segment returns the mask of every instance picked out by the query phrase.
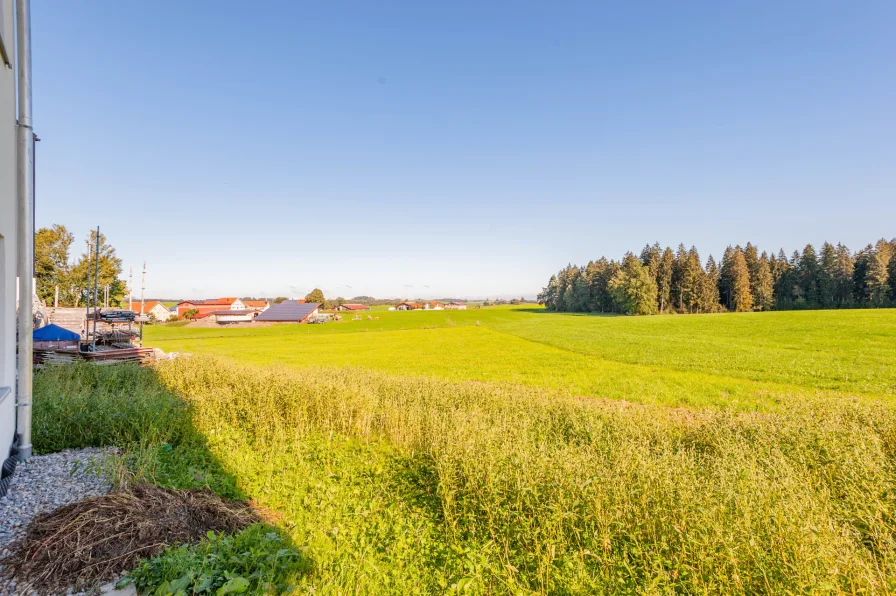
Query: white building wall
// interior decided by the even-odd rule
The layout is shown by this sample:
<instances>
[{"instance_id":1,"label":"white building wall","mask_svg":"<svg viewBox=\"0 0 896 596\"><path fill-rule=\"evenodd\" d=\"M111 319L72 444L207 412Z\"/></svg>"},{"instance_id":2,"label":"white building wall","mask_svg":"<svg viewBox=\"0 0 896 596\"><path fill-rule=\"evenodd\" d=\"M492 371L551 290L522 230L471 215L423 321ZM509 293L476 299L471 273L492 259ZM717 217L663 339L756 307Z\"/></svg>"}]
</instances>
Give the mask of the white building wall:
<instances>
[{"instance_id":1,"label":"white building wall","mask_svg":"<svg viewBox=\"0 0 896 596\"><path fill-rule=\"evenodd\" d=\"M157 321L162 322L167 321L171 314L169 310L160 303L158 303L146 314L150 314L154 315Z\"/></svg>"},{"instance_id":2,"label":"white building wall","mask_svg":"<svg viewBox=\"0 0 896 596\"><path fill-rule=\"evenodd\" d=\"M16 120L15 71L0 60L0 387L10 387L11 391L0 402L0 460L5 459L14 434L15 422L16 302L16 232L17 220L16 197ZM0 0L0 35L10 61L14 61L14 0Z\"/></svg>"}]
</instances>

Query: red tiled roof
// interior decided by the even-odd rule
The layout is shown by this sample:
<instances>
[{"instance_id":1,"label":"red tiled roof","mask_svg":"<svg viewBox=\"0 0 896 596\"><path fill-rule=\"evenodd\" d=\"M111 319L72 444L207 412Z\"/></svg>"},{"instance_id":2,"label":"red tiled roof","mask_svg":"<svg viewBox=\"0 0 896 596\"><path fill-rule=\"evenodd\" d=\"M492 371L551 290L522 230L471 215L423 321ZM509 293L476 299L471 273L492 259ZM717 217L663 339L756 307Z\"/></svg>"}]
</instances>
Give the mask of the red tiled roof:
<instances>
[{"instance_id":1,"label":"red tiled roof","mask_svg":"<svg viewBox=\"0 0 896 596\"><path fill-rule=\"evenodd\" d=\"M268 305L268 302L264 300L244 300L242 301L246 306L259 307L263 307Z\"/></svg>"},{"instance_id":2,"label":"red tiled roof","mask_svg":"<svg viewBox=\"0 0 896 596\"><path fill-rule=\"evenodd\" d=\"M354 304L346 303L341 305L341 306L350 310L369 310L370 308L369 306L362 304Z\"/></svg>"},{"instance_id":3,"label":"red tiled roof","mask_svg":"<svg viewBox=\"0 0 896 596\"><path fill-rule=\"evenodd\" d=\"M163 304L159 301L146 301L143 305L143 313L148 314L156 305L161 304L165 308ZM131 304L131 310L139 314L141 311L141 303L138 301L132 301Z\"/></svg>"},{"instance_id":4,"label":"red tiled roof","mask_svg":"<svg viewBox=\"0 0 896 596\"><path fill-rule=\"evenodd\" d=\"M218 305L225 306L230 306L238 299L236 298L225 297L225 298L198 300L188 300L180 302L178 306L187 304L207 306L214 306Z\"/></svg>"}]
</instances>

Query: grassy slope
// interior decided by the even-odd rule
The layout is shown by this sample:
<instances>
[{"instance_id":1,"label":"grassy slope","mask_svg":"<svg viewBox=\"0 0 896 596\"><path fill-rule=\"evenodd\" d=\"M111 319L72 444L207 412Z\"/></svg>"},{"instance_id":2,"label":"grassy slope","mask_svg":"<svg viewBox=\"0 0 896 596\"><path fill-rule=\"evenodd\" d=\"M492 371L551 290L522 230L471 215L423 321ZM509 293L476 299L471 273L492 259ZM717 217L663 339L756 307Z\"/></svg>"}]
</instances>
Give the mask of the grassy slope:
<instances>
[{"instance_id":1,"label":"grassy slope","mask_svg":"<svg viewBox=\"0 0 896 596\"><path fill-rule=\"evenodd\" d=\"M889 397L896 395L896 368L889 364L896 359L896 314L895 310L795 312L643 318L559 315L533 309L492 308L466 311L380 313L380 321L347 321L325 325L277 326L242 329L195 329L158 326L147 329L146 343L171 351L215 353L248 362L285 364L297 368L319 365L353 365L400 374L424 374L456 379L514 383L563 390L575 394L627 399L648 403L730 405L743 408L768 407L790 399L804 398L821 390Z\"/></svg>"}]
</instances>

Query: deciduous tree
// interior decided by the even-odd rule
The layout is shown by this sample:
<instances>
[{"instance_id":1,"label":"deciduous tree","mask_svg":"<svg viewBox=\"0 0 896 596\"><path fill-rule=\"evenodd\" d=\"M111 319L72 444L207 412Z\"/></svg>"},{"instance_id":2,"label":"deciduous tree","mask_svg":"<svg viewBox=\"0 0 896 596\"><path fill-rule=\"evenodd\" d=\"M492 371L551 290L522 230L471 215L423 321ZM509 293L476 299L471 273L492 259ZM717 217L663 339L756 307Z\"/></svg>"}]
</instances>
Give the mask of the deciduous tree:
<instances>
[{"instance_id":1,"label":"deciduous tree","mask_svg":"<svg viewBox=\"0 0 896 596\"><path fill-rule=\"evenodd\" d=\"M631 253L627 253L620 268L609 282L610 289L621 311L637 315L657 314L657 290L655 278L651 277L648 269Z\"/></svg>"},{"instance_id":2,"label":"deciduous tree","mask_svg":"<svg viewBox=\"0 0 896 596\"><path fill-rule=\"evenodd\" d=\"M56 286L60 288L60 305L69 305L75 300L71 293L71 283L70 249L75 237L62 225L55 224L50 228L41 228L35 233L34 258L34 266L37 291L38 297L48 305L54 304Z\"/></svg>"},{"instance_id":3,"label":"deciduous tree","mask_svg":"<svg viewBox=\"0 0 896 596\"><path fill-rule=\"evenodd\" d=\"M326 301L322 290L315 288L309 293L305 296L305 301L308 303L317 303L324 304Z\"/></svg>"}]
</instances>

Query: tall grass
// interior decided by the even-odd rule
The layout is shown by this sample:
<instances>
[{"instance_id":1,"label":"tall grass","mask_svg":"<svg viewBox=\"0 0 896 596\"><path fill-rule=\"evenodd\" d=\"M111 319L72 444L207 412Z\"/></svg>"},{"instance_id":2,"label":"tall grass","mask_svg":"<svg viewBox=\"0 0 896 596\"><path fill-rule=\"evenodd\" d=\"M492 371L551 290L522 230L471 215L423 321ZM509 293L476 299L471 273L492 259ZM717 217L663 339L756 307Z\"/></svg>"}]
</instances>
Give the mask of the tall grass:
<instances>
[{"instance_id":1,"label":"tall grass","mask_svg":"<svg viewBox=\"0 0 896 596\"><path fill-rule=\"evenodd\" d=\"M167 362L154 370L160 383L192 404L192 423L248 495L280 512L282 526L315 562L314 572L302 579L319 593L426 593L449 590L477 593L695 593L896 592L896 410L882 403L819 399L791 403L785 412L765 413L680 409L573 398L532 389L392 376L357 370L257 368L198 357Z\"/></svg>"},{"instance_id":2,"label":"tall grass","mask_svg":"<svg viewBox=\"0 0 896 596\"><path fill-rule=\"evenodd\" d=\"M140 443L147 444L179 443L191 434L190 418L187 412L188 404L159 384L154 376L136 366L100 366L85 364L78 364L73 366L48 368L35 375L33 391L37 402L33 419L33 442L36 453L49 453L68 448L94 447L112 445L125 447Z\"/></svg>"}]
</instances>

